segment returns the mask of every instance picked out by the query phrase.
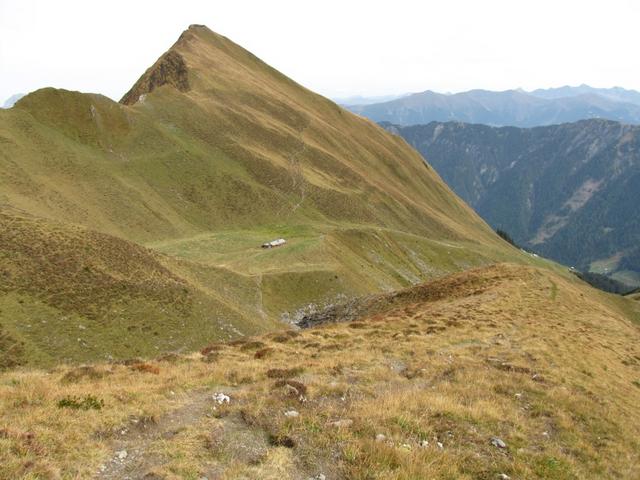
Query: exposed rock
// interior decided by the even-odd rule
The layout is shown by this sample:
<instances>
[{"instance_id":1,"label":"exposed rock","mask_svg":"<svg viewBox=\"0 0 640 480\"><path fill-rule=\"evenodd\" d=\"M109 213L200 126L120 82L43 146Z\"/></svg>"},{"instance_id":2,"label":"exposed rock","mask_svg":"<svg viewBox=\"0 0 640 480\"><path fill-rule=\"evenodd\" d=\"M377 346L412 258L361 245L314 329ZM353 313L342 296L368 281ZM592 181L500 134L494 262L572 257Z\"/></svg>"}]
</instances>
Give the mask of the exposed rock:
<instances>
[{"instance_id":1,"label":"exposed rock","mask_svg":"<svg viewBox=\"0 0 640 480\"><path fill-rule=\"evenodd\" d=\"M139 101L142 96L152 92L156 89L164 85L170 85L182 92L187 92L190 88L187 66L182 56L174 50L169 50L156 61L124 96L120 102L126 105L132 105Z\"/></svg>"},{"instance_id":2,"label":"exposed rock","mask_svg":"<svg viewBox=\"0 0 640 480\"><path fill-rule=\"evenodd\" d=\"M284 413L285 416L291 418L296 418L300 415L298 411L294 410L289 410Z\"/></svg>"},{"instance_id":3,"label":"exposed rock","mask_svg":"<svg viewBox=\"0 0 640 480\"><path fill-rule=\"evenodd\" d=\"M505 442L501 439L497 437L492 437L491 442L492 445L498 448L504 449L508 447L507 446Z\"/></svg>"},{"instance_id":4,"label":"exposed rock","mask_svg":"<svg viewBox=\"0 0 640 480\"><path fill-rule=\"evenodd\" d=\"M214 401L220 405L227 403L227 404L230 403L230 397L227 395L223 393L216 393L212 396Z\"/></svg>"},{"instance_id":5,"label":"exposed rock","mask_svg":"<svg viewBox=\"0 0 640 480\"><path fill-rule=\"evenodd\" d=\"M386 441L386 437L387 438L384 434L377 434L375 438L376 442L382 442Z\"/></svg>"},{"instance_id":6,"label":"exposed rock","mask_svg":"<svg viewBox=\"0 0 640 480\"><path fill-rule=\"evenodd\" d=\"M116 451L116 456L119 460L123 460L127 458L128 457L128 453L126 450Z\"/></svg>"},{"instance_id":7,"label":"exposed rock","mask_svg":"<svg viewBox=\"0 0 640 480\"><path fill-rule=\"evenodd\" d=\"M338 322L346 322L354 320L360 317L366 310L367 304L371 297L364 297L361 299L350 299L343 303L327 306L323 309L318 311L314 311L307 314L295 324L301 328L310 328L322 324Z\"/></svg>"}]
</instances>

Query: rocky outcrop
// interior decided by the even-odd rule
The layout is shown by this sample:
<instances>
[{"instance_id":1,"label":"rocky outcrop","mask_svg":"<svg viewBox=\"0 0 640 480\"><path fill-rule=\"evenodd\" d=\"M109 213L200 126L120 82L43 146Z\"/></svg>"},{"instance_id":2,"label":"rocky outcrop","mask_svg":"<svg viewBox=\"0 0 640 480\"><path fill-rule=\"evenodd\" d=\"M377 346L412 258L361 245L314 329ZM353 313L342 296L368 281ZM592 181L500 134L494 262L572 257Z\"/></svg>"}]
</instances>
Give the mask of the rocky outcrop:
<instances>
[{"instance_id":1,"label":"rocky outcrop","mask_svg":"<svg viewBox=\"0 0 640 480\"><path fill-rule=\"evenodd\" d=\"M188 76L188 70L185 62L182 56L174 50L170 50L160 57L152 67L148 69L129 91L123 97L120 102L127 105L131 105L137 103L142 96L152 92L159 87L166 85L170 85L182 92L190 91L190 86Z\"/></svg>"}]
</instances>

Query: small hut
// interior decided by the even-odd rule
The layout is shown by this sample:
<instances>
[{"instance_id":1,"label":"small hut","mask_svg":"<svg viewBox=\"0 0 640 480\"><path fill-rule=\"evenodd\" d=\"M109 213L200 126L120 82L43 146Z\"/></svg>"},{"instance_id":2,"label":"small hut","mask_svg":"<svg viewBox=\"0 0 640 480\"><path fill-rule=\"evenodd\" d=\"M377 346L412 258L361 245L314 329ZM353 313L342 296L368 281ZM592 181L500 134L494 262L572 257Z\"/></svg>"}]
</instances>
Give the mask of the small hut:
<instances>
[{"instance_id":1,"label":"small hut","mask_svg":"<svg viewBox=\"0 0 640 480\"><path fill-rule=\"evenodd\" d=\"M281 246L285 244L286 240L282 238L281 238L262 244L262 248L273 248Z\"/></svg>"}]
</instances>

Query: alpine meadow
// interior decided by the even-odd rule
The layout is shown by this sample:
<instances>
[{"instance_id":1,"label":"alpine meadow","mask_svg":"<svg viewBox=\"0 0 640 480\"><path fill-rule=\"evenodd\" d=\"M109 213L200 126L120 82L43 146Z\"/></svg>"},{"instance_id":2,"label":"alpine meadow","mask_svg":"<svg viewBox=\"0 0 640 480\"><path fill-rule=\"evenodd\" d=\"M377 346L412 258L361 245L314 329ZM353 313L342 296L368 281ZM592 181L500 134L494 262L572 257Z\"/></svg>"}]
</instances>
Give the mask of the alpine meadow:
<instances>
[{"instance_id":1,"label":"alpine meadow","mask_svg":"<svg viewBox=\"0 0 640 480\"><path fill-rule=\"evenodd\" d=\"M640 303L637 291L622 296L594 289L561 264L526 251L504 240L442 180L434 168L403 138L296 83L237 44L202 25L191 25L118 102L97 94L42 87L0 111L0 479L221 479L361 480L458 479L640 479ZM464 166L442 165L464 173L476 169L465 139L451 134L437 147L461 159ZM568 240L556 260L597 261L597 253L579 259ZM500 196L490 224L503 225L496 215L521 196ZM632 244L612 241L609 253L638 251ZM452 187L467 196L462 186L476 185L461 173ZM591 219L579 217L580 232L588 237ZM528 225L514 233L527 242L533 234ZM580 122L571 128L571 138L583 138ZM633 209L625 209L626 223L635 225ZM413 132L412 128L385 125L394 132ZM545 179L554 177L553 166L545 164ZM425 143L403 133L418 149Z\"/></svg>"}]
</instances>

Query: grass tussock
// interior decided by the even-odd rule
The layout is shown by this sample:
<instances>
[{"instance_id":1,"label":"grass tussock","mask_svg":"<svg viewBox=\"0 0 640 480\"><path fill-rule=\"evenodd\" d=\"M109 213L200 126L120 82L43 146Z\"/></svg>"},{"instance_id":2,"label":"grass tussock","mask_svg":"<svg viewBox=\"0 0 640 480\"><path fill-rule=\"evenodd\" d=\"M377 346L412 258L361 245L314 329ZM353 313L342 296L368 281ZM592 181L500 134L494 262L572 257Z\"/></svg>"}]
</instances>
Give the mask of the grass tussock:
<instances>
[{"instance_id":1,"label":"grass tussock","mask_svg":"<svg viewBox=\"0 0 640 480\"><path fill-rule=\"evenodd\" d=\"M104 401L90 394L83 397L68 396L63 398L59 400L57 404L58 408L68 408L78 410L88 410L92 409L97 410L101 410L104 406Z\"/></svg>"}]
</instances>

